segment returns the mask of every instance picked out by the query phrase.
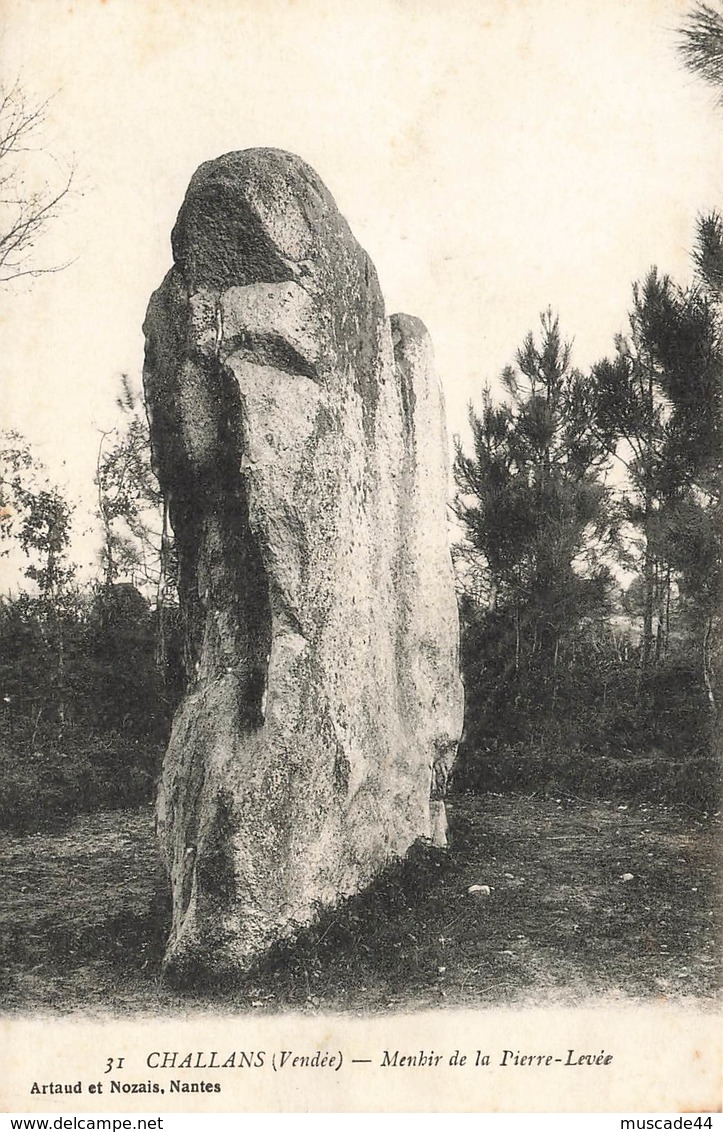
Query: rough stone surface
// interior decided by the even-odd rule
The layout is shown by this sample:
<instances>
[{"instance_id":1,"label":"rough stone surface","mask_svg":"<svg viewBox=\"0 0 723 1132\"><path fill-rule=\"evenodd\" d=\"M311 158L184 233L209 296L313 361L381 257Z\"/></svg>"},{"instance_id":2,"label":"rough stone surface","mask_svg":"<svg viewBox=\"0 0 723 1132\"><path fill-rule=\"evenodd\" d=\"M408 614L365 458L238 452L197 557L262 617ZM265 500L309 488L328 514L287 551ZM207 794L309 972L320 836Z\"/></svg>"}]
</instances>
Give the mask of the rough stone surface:
<instances>
[{"instance_id":1,"label":"rough stone surface","mask_svg":"<svg viewBox=\"0 0 723 1132\"><path fill-rule=\"evenodd\" d=\"M296 156L268 149L232 153L200 167L191 182L172 235L175 265L151 300L147 316L145 380L155 462L178 544L188 690L176 716L158 795L158 829L173 888L173 925L165 961L176 973L221 973L249 968L271 944L312 919L319 908L359 889L419 837L444 843L444 789L462 725L457 616L446 530L448 474L443 404L428 335L420 321L401 314L387 319L376 273L318 176Z\"/></svg>"}]
</instances>

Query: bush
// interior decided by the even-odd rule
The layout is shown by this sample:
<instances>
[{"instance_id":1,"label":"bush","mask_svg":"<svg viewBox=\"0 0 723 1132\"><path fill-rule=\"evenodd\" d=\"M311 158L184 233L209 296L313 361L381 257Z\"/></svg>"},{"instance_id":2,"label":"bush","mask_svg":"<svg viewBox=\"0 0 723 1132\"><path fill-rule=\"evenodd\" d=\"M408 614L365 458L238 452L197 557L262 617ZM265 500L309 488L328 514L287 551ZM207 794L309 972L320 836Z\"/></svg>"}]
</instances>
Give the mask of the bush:
<instances>
[{"instance_id":1,"label":"bush","mask_svg":"<svg viewBox=\"0 0 723 1132\"><path fill-rule=\"evenodd\" d=\"M465 730L454 778L458 789L565 793L591 798L601 796L686 803L697 808L717 808L718 776L715 749L715 726L696 650L680 645L642 680L636 650L621 653L612 637L599 631L577 639L574 648L561 649L559 663L554 667L538 651L515 663L515 647L508 616L479 611L474 618L466 615L462 659L466 690Z\"/></svg>"},{"instance_id":2,"label":"bush","mask_svg":"<svg viewBox=\"0 0 723 1132\"><path fill-rule=\"evenodd\" d=\"M614 798L630 801L655 801L671 804L684 804L702 811L717 809L719 796L718 763L710 753L694 754L675 760L667 752L658 750L638 756L624 751L617 757L577 747L566 749L548 741L535 746L500 743L480 750L462 749L454 774L454 788L459 791L537 794L543 796L569 796L589 799Z\"/></svg>"},{"instance_id":3,"label":"bush","mask_svg":"<svg viewBox=\"0 0 723 1132\"><path fill-rule=\"evenodd\" d=\"M116 734L94 736L69 730L61 739L46 741L28 752L5 740L0 743L0 827L18 832L57 824L84 810L123 808L140 805L151 800L163 749Z\"/></svg>"}]
</instances>

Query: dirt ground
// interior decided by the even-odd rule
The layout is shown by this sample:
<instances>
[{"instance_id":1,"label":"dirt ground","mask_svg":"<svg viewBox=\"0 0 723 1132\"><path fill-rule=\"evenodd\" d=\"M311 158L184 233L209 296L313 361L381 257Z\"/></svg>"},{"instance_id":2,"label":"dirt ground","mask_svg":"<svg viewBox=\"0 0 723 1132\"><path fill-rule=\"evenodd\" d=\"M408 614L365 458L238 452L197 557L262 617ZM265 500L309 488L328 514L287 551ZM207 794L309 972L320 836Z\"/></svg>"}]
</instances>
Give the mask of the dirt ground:
<instances>
[{"instance_id":1,"label":"dirt ground","mask_svg":"<svg viewBox=\"0 0 723 1132\"><path fill-rule=\"evenodd\" d=\"M657 806L490 794L454 798L450 805L451 843L446 853L415 846L406 860L389 868L370 889L329 912L293 941L279 946L262 967L234 986L173 989L161 979L161 960L169 916L166 882L156 849L151 809L95 813L77 818L66 829L23 835L0 834L5 880L0 899L1 980L4 1009L11 1012L164 1013L187 1009L348 1011L352 1012L508 1005L572 1005L596 999L711 999L716 995L720 936L718 916L719 818Z\"/></svg>"}]
</instances>

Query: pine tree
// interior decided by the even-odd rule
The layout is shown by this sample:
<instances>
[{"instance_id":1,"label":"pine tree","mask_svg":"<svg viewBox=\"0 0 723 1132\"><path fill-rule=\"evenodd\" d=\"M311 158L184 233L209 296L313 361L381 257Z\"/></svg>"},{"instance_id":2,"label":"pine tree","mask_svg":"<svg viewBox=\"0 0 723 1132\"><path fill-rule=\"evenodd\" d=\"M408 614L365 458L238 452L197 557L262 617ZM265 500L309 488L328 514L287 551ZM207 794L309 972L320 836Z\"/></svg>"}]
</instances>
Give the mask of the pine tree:
<instances>
[{"instance_id":1,"label":"pine tree","mask_svg":"<svg viewBox=\"0 0 723 1132\"><path fill-rule=\"evenodd\" d=\"M680 32L679 47L683 60L690 70L699 75L706 81L719 89L719 97L723 100L723 8L707 3L698 3L689 15Z\"/></svg>"},{"instance_id":2,"label":"pine tree","mask_svg":"<svg viewBox=\"0 0 723 1132\"><path fill-rule=\"evenodd\" d=\"M481 415L469 408L474 452L467 456L458 441L455 468L458 489L457 514L468 536L467 569L485 579L490 615L512 615L513 639L503 680L515 679L518 695L523 694L532 670L547 686L549 708L555 709L561 652L583 623L606 609L611 583L609 556L616 539L616 520L604 479L607 450L591 426L594 390L589 379L570 367L570 346L561 339L558 320L549 311L542 315L539 342L530 333L516 355L516 363L501 374L508 402L494 406L489 391L484 392Z\"/></svg>"},{"instance_id":3,"label":"pine tree","mask_svg":"<svg viewBox=\"0 0 723 1132\"><path fill-rule=\"evenodd\" d=\"M601 435L625 465L627 473L626 515L642 541L637 563L643 594L641 667L644 674L667 650L673 587L684 591L698 611L708 636L719 585L720 490L723 394L720 309L715 294L721 268L720 222L714 216L700 221L696 260L706 275L693 286L683 290L653 269L634 289L629 334L616 340L616 356L593 367L597 388L596 420Z\"/></svg>"}]
</instances>

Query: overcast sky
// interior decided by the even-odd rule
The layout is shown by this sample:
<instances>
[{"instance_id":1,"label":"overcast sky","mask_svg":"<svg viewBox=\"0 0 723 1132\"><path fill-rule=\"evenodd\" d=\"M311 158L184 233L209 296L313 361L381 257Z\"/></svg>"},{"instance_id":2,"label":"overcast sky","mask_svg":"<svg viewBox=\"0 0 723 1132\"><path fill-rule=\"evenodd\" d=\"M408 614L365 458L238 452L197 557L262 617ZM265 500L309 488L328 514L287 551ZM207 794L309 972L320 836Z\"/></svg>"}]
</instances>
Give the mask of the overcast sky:
<instances>
[{"instance_id":1,"label":"overcast sky","mask_svg":"<svg viewBox=\"0 0 723 1132\"><path fill-rule=\"evenodd\" d=\"M389 310L419 315L431 331L447 400L450 432L465 430L466 403L497 375L547 305L560 314L564 334L575 339L574 362L583 367L611 349L613 335L625 326L631 283L655 263L683 282L689 277L695 218L700 211L723 206L723 115L709 90L677 63L675 33L689 5L685 0L241 0L2 0L2 77L17 76L38 101L54 94L47 124L47 148L60 159L75 161L79 192L37 250L41 263L71 262L65 270L3 291L0 306L0 352L4 392L2 426L23 431L59 481L90 501L98 431L114 422L113 402L120 372L140 376L143 345L140 329L149 295L171 264L169 235L188 181L199 163L233 149L270 145L295 151L315 167L377 267Z\"/></svg>"}]
</instances>

